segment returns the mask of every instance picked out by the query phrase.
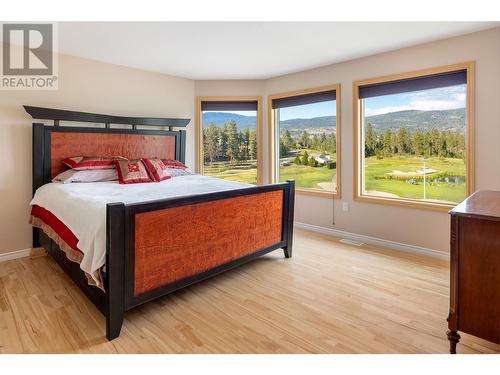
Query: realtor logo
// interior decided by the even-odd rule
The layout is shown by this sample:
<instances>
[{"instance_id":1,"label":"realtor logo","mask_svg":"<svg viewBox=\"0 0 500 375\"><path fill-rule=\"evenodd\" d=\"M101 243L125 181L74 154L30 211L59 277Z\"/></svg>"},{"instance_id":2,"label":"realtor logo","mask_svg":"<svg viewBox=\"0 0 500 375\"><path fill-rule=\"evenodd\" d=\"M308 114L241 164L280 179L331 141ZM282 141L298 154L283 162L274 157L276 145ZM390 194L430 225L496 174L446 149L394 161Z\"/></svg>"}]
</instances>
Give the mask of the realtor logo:
<instances>
[{"instance_id":1,"label":"realtor logo","mask_svg":"<svg viewBox=\"0 0 500 375\"><path fill-rule=\"evenodd\" d=\"M2 24L2 48L0 89L15 90L50 90L57 89L57 52L55 46L55 25L48 23L33 24Z\"/></svg>"}]
</instances>

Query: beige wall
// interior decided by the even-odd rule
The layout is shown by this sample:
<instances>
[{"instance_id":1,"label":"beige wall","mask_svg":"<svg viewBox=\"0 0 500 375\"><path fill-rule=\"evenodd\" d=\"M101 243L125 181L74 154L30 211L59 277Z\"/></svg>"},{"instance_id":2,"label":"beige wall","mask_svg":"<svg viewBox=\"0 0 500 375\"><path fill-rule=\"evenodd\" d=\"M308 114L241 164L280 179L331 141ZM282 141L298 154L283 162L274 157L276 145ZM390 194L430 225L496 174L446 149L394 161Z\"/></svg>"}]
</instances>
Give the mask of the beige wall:
<instances>
[{"instance_id":1,"label":"beige wall","mask_svg":"<svg viewBox=\"0 0 500 375\"><path fill-rule=\"evenodd\" d=\"M298 195L296 207L296 221L372 236L389 240L448 252L449 234L449 219L447 213L408 208L353 202L353 118L352 81L472 60L476 62L476 189L500 189L500 27L476 33L381 54L261 81L245 81L245 85L235 87L228 81L196 82L196 92L200 95L212 95L211 90L217 91L217 95L249 95L251 91L263 82L264 107L267 95L336 83L340 83L342 92L341 114L342 118L342 202L349 202L349 212L342 212L340 201L335 201L335 225L332 225L334 204L331 199ZM264 113L264 127L267 134L267 115ZM267 161L265 175L267 176Z\"/></svg>"},{"instance_id":2,"label":"beige wall","mask_svg":"<svg viewBox=\"0 0 500 375\"><path fill-rule=\"evenodd\" d=\"M196 81L195 84L196 95L199 96L259 96L263 94L265 81L261 80L203 80L201 81Z\"/></svg>"},{"instance_id":3,"label":"beige wall","mask_svg":"<svg viewBox=\"0 0 500 375\"><path fill-rule=\"evenodd\" d=\"M2 163L0 170L0 196L2 200L0 212L0 253L31 247L31 228L28 223L29 203L31 196L31 117L22 109L23 104L119 115L170 117L185 117L193 119L187 130L187 163L192 167L194 162L194 81L69 56L61 55L59 62L59 89L55 91L0 91L0 159Z\"/></svg>"},{"instance_id":4,"label":"beige wall","mask_svg":"<svg viewBox=\"0 0 500 375\"><path fill-rule=\"evenodd\" d=\"M476 60L476 189L500 189L500 27L455 38L399 50L266 80L194 81L67 56L61 56L59 90L51 92L14 92L0 91L0 157L3 163L0 169L0 195L3 199L0 214L0 253L27 248L31 246L31 229L27 222L31 195L31 120L21 106L26 104L123 115L190 117L193 121L188 127L187 162L192 168L195 158L194 140L195 96L262 95L264 110L263 123L265 136L267 132L266 96L275 93L335 83L340 83L342 88L342 201L349 203L349 212L342 212L340 202L335 201L335 225L332 225L333 200L308 196L297 196L296 217L297 221L444 251L448 251L448 214L408 208L353 202L353 150L352 81L361 79L472 60ZM263 175L267 179L267 156Z\"/></svg>"}]
</instances>

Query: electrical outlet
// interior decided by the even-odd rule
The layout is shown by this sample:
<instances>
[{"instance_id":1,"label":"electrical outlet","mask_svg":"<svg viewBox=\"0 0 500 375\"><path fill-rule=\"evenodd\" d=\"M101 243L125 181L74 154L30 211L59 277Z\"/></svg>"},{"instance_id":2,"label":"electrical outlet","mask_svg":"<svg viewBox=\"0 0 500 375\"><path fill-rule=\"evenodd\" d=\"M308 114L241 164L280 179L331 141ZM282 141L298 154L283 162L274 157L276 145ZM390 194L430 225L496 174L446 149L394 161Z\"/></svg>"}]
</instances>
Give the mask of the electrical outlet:
<instances>
[{"instance_id":1,"label":"electrical outlet","mask_svg":"<svg viewBox=\"0 0 500 375\"><path fill-rule=\"evenodd\" d=\"M349 211L349 203L347 202L342 202L342 211L347 212Z\"/></svg>"}]
</instances>

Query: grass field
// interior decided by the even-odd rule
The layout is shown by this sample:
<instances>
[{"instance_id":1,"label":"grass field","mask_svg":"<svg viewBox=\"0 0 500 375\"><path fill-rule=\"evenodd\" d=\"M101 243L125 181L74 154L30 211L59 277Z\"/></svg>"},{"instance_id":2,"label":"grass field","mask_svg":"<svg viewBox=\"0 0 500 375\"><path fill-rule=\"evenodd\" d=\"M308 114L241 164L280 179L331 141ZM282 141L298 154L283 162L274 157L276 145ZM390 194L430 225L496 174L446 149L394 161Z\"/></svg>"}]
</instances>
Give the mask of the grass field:
<instances>
[{"instance_id":1,"label":"grass field","mask_svg":"<svg viewBox=\"0 0 500 375\"><path fill-rule=\"evenodd\" d=\"M377 178L382 176L395 170L406 172L422 169L423 163L421 159L410 157L397 157L378 159L374 157L365 158L365 191L375 195L379 192L393 194L402 198L423 199L424 186L423 183L413 184L405 181L389 180ZM457 203L462 201L466 195L466 189L465 182L454 183L450 182L428 182L426 184L426 199ZM426 161L426 167L458 176L465 176L465 162L461 159L443 159L433 158ZM432 174L429 174L427 178L432 179Z\"/></svg>"},{"instance_id":2,"label":"grass field","mask_svg":"<svg viewBox=\"0 0 500 375\"><path fill-rule=\"evenodd\" d=\"M296 187L311 188L317 188L322 189L318 183L331 183L334 178L336 173L336 169L329 169L325 167L312 167L301 165L292 164L284 167L280 167L280 181L284 182L289 179L295 179Z\"/></svg>"},{"instance_id":3,"label":"grass field","mask_svg":"<svg viewBox=\"0 0 500 375\"><path fill-rule=\"evenodd\" d=\"M424 199L424 186L422 182L415 184L405 181L383 179L385 175L395 170L406 172L421 170L423 166L422 160L414 157L397 157L378 159L374 157L365 158L365 192L369 195L381 195L414 199ZM335 177L336 169L329 169L325 167L312 167L293 164L293 158L287 158L291 165L280 167L280 181L283 182L289 179L295 180L297 187L333 190L332 182ZM255 165L242 164L215 163L211 166L205 166L204 174L233 181L256 184L257 178L257 171ZM462 202L466 195L466 187L465 182L432 182L432 174L428 174L428 180L426 184L426 200L432 200L456 203ZM457 176L465 177L465 162L461 159L443 159L433 158L426 161L426 167Z\"/></svg>"},{"instance_id":4,"label":"grass field","mask_svg":"<svg viewBox=\"0 0 500 375\"><path fill-rule=\"evenodd\" d=\"M336 172L335 169L328 169L325 167L313 167L291 164L290 166L282 167L280 169L280 181L284 182L289 179L295 180L297 187L312 188L322 188L317 184L323 182L327 183L332 182ZM237 165L229 166L215 165L215 162L213 167L207 166L204 167L204 174L206 175L233 181L241 182L245 183L256 184L257 176L257 168L247 168L249 169L233 168Z\"/></svg>"},{"instance_id":5,"label":"grass field","mask_svg":"<svg viewBox=\"0 0 500 375\"><path fill-rule=\"evenodd\" d=\"M281 163L285 160L291 164L287 166L280 166L279 177L280 175L280 182L284 182L287 180L291 179L295 180L296 187L301 188L313 188L322 190L333 191L336 185L332 185L336 174L336 169L329 169L324 166L313 167L302 165L298 165L293 163L295 156L291 157L281 158ZM321 150L307 149L302 149L299 154L300 157L306 150L309 156L315 156L321 154ZM336 155L334 153L331 157L332 162L336 161Z\"/></svg>"},{"instance_id":6,"label":"grass field","mask_svg":"<svg viewBox=\"0 0 500 375\"><path fill-rule=\"evenodd\" d=\"M212 166L206 165L204 167L204 174L210 176L228 180L233 181L252 184L257 184L257 171L256 164L253 165L253 167L246 164L236 164L238 163L231 164L224 162L220 162L218 163L213 163Z\"/></svg>"}]
</instances>

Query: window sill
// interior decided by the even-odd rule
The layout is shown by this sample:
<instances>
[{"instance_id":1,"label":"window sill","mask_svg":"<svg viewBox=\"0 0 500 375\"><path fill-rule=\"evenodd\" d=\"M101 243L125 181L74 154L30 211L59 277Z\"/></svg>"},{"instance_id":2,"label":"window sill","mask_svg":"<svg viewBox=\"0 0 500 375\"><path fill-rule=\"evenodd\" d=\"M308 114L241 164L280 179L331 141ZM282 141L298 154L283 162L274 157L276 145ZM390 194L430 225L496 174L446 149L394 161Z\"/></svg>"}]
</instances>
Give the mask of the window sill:
<instances>
[{"instance_id":1,"label":"window sill","mask_svg":"<svg viewBox=\"0 0 500 375\"><path fill-rule=\"evenodd\" d=\"M355 195L354 201L377 204L388 205L420 209L436 211L447 212L459 204L457 203L441 203L437 202L421 201L409 199L399 198L390 198L374 196L360 195Z\"/></svg>"}]
</instances>

